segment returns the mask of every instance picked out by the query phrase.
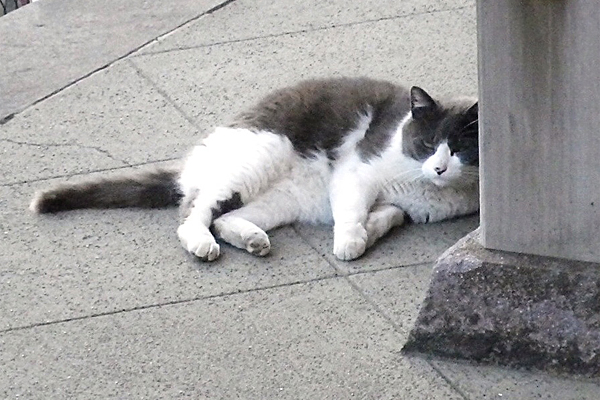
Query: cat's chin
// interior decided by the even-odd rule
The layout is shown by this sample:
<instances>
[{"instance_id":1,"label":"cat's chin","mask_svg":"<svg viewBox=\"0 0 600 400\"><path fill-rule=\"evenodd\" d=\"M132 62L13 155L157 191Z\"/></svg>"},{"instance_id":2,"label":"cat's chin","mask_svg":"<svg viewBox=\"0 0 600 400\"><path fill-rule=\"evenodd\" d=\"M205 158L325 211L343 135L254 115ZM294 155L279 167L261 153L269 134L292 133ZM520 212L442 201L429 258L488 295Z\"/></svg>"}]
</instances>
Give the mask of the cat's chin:
<instances>
[{"instance_id":1,"label":"cat's chin","mask_svg":"<svg viewBox=\"0 0 600 400\"><path fill-rule=\"evenodd\" d=\"M454 180L450 180L441 178L434 177L436 178L430 178L431 183L432 183L436 186L443 188L447 187L452 185Z\"/></svg>"}]
</instances>

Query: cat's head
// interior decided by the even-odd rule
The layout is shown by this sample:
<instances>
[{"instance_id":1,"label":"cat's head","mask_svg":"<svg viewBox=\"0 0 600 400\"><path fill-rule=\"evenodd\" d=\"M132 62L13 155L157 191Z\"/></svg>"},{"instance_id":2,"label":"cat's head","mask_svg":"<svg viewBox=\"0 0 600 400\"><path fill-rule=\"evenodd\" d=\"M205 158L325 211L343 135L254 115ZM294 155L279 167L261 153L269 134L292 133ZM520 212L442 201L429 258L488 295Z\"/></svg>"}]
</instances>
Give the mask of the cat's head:
<instances>
[{"instance_id":1,"label":"cat's head","mask_svg":"<svg viewBox=\"0 0 600 400\"><path fill-rule=\"evenodd\" d=\"M478 103L472 99L466 99L454 100L442 103L435 100L420 87L412 87L410 95L411 101L411 115L403 127L402 148L404 153L415 160L422 162L422 172L425 178L429 179L438 186L443 186L462 181L471 181L477 178L479 160L478 151Z\"/></svg>"}]
</instances>

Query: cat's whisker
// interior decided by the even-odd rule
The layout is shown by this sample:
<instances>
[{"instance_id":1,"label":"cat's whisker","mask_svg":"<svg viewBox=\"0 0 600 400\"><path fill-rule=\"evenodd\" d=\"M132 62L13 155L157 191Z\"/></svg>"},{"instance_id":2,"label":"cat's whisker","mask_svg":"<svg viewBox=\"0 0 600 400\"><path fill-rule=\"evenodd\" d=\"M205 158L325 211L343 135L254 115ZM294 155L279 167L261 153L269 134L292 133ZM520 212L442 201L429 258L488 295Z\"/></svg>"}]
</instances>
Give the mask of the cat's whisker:
<instances>
[{"instance_id":1,"label":"cat's whisker","mask_svg":"<svg viewBox=\"0 0 600 400\"><path fill-rule=\"evenodd\" d=\"M403 171L399 173L394 173L396 169L392 166L387 168L380 171L385 172L385 175L393 176L394 178L401 177L405 175L417 172L422 172L421 168L416 168Z\"/></svg>"},{"instance_id":2,"label":"cat's whisker","mask_svg":"<svg viewBox=\"0 0 600 400\"><path fill-rule=\"evenodd\" d=\"M402 177L406 175L415 174L422 174L422 172L421 168L416 168L418 169L414 169L405 171L402 173L394 176L395 178Z\"/></svg>"},{"instance_id":3,"label":"cat's whisker","mask_svg":"<svg viewBox=\"0 0 600 400\"><path fill-rule=\"evenodd\" d=\"M385 182L392 182L400 180L406 180L406 178L411 179L411 177L418 177L422 175L422 171L420 168L418 168L405 171L399 174L396 174L390 177L387 177L387 174L384 174L385 178L383 178L384 183Z\"/></svg>"},{"instance_id":4,"label":"cat's whisker","mask_svg":"<svg viewBox=\"0 0 600 400\"><path fill-rule=\"evenodd\" d=\"M462 133L466 131L470 128L472 128L476 131L478 127L477 126L473 127L473 125L478 123L478 119L474 119L476 120L472 121L463 127L461 129L459 133ZM474 133L476 133L475 131Z\"/></svg>"},{"instance_id":5,"label":"cat's whisker","mask_svg":"<svg viewBox=\"0 0 600 400\"><path fill-rule=\"evenodd\" d=\"M469 123L463 127L463 130L467 129L467 128L476 123L478 123L478 118L473 121Z\"/></svg>"},{"instance_id":6,"label":"cat's whisker","mask_svg":"<svg viewBox=\"0 0 600 400\"><path fill-rule=\"evenodd\" d=\"M421 169L415 169L417 170L406 171L402 174L390 178L380 179L380 183L382 187L393 186L399 184L413 183L420 180L424 178ZM410 172L413 175L409 175Z\"/></svg>"}]
</instances>

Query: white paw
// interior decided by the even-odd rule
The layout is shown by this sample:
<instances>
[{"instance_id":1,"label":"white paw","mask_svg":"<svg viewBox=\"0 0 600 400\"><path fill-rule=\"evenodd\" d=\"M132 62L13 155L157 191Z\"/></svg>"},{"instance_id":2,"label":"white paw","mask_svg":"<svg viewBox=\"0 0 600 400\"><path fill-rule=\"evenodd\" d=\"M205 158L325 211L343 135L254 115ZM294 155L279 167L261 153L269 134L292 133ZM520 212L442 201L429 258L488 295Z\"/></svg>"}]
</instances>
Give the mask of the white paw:
<instances>
[{"instance_id":1,"label":"white paw","mask_svg":"<svg viewBox=\"0 0 600 400\"><path fill-rule=\"evenodd\" d=\"M247 251L254 255L261 256L267 255L270 251L270 243L268 235L264 231L254 231L247 235L244 235L243 239L246 247Z\"/></svg>"},{"instance_id":2,"label":"white paw","mask_svg":"<svg viewBox=\"0 0 600 400\"><path fill-rule=\"evenodd\" d=\"M389 223L389 218L386 218L384 215L376 213L370 213L366 223L366 228L367 232L379 232L388 229Z\"/></svg>"},{"instance_id":3,"label":"white paw","mask_svg":"<svg viewBox=\"0 0 600 400\"><path fill-rule=\"evenodd\" d=\"M219 257L220 253L220 247L216 242L214 238L204 226L194 226L194 224L188 223L183 223L178 229L178 236L184 248L204 261L212 261Z\"/></svg>"},{"instance_id":4,"label":"white paw","mask_svg":"<svg viewBox=\"0 0 600 400\"><path fill-rule=\"evenodd\" d=\"M356 225L349 228L347 227L342 231L336 229L334 236L334 255L341 260L352 260L358 258L366 251L367 245L367 232L363 226L357 223Z\"/></svg>"}]
</instances>

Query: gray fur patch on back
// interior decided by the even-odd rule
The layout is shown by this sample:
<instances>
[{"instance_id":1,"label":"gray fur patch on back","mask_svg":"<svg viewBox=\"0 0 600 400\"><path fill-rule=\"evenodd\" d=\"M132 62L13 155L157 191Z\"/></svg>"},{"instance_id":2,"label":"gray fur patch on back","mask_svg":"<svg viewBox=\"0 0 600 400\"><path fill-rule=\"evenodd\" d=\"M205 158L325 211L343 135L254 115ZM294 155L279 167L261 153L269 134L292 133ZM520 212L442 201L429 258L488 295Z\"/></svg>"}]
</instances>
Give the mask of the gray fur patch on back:
<instances>
[{"instance_id":1,"label":"gray fur patch on back","mask_svg":"<svg viewBox=\"0 0 600 400\"><path fill-rule=\"evenodd\" d=\"M392 137L395 133L401 121L410 111L410 101L408 91L402 89L395 92L394 95L387 98L379 104L379 107L372 112L372 119L369 127L366 132L365 136L358 144L357 149L362 161L367 161L373 157L378 156L382 153L389 144Z\"/></svg>"},{"instance_id":2,"label":"gray fur patch on back","mask_svg":"<svg viewBox=\"0 0 600 400\"><path fill-rule=\"evenodd\" d=\"M295 86L279 90L269 95L248 111L239 115L230 126L237 128L244 128L252 130L264 130L287 136L298 153L305 157L309 157L316 153L325 153L332 161L336 156L335 151L343 142L344 136L356 128L361 115L372 114L373 121L359 147L362 156L367 157L380 152L388 142L393 130L410 109L407 89L389 82L364 78L334 78L330 79L318 79L301 82Z\"/></svg>"}]
</instances>

